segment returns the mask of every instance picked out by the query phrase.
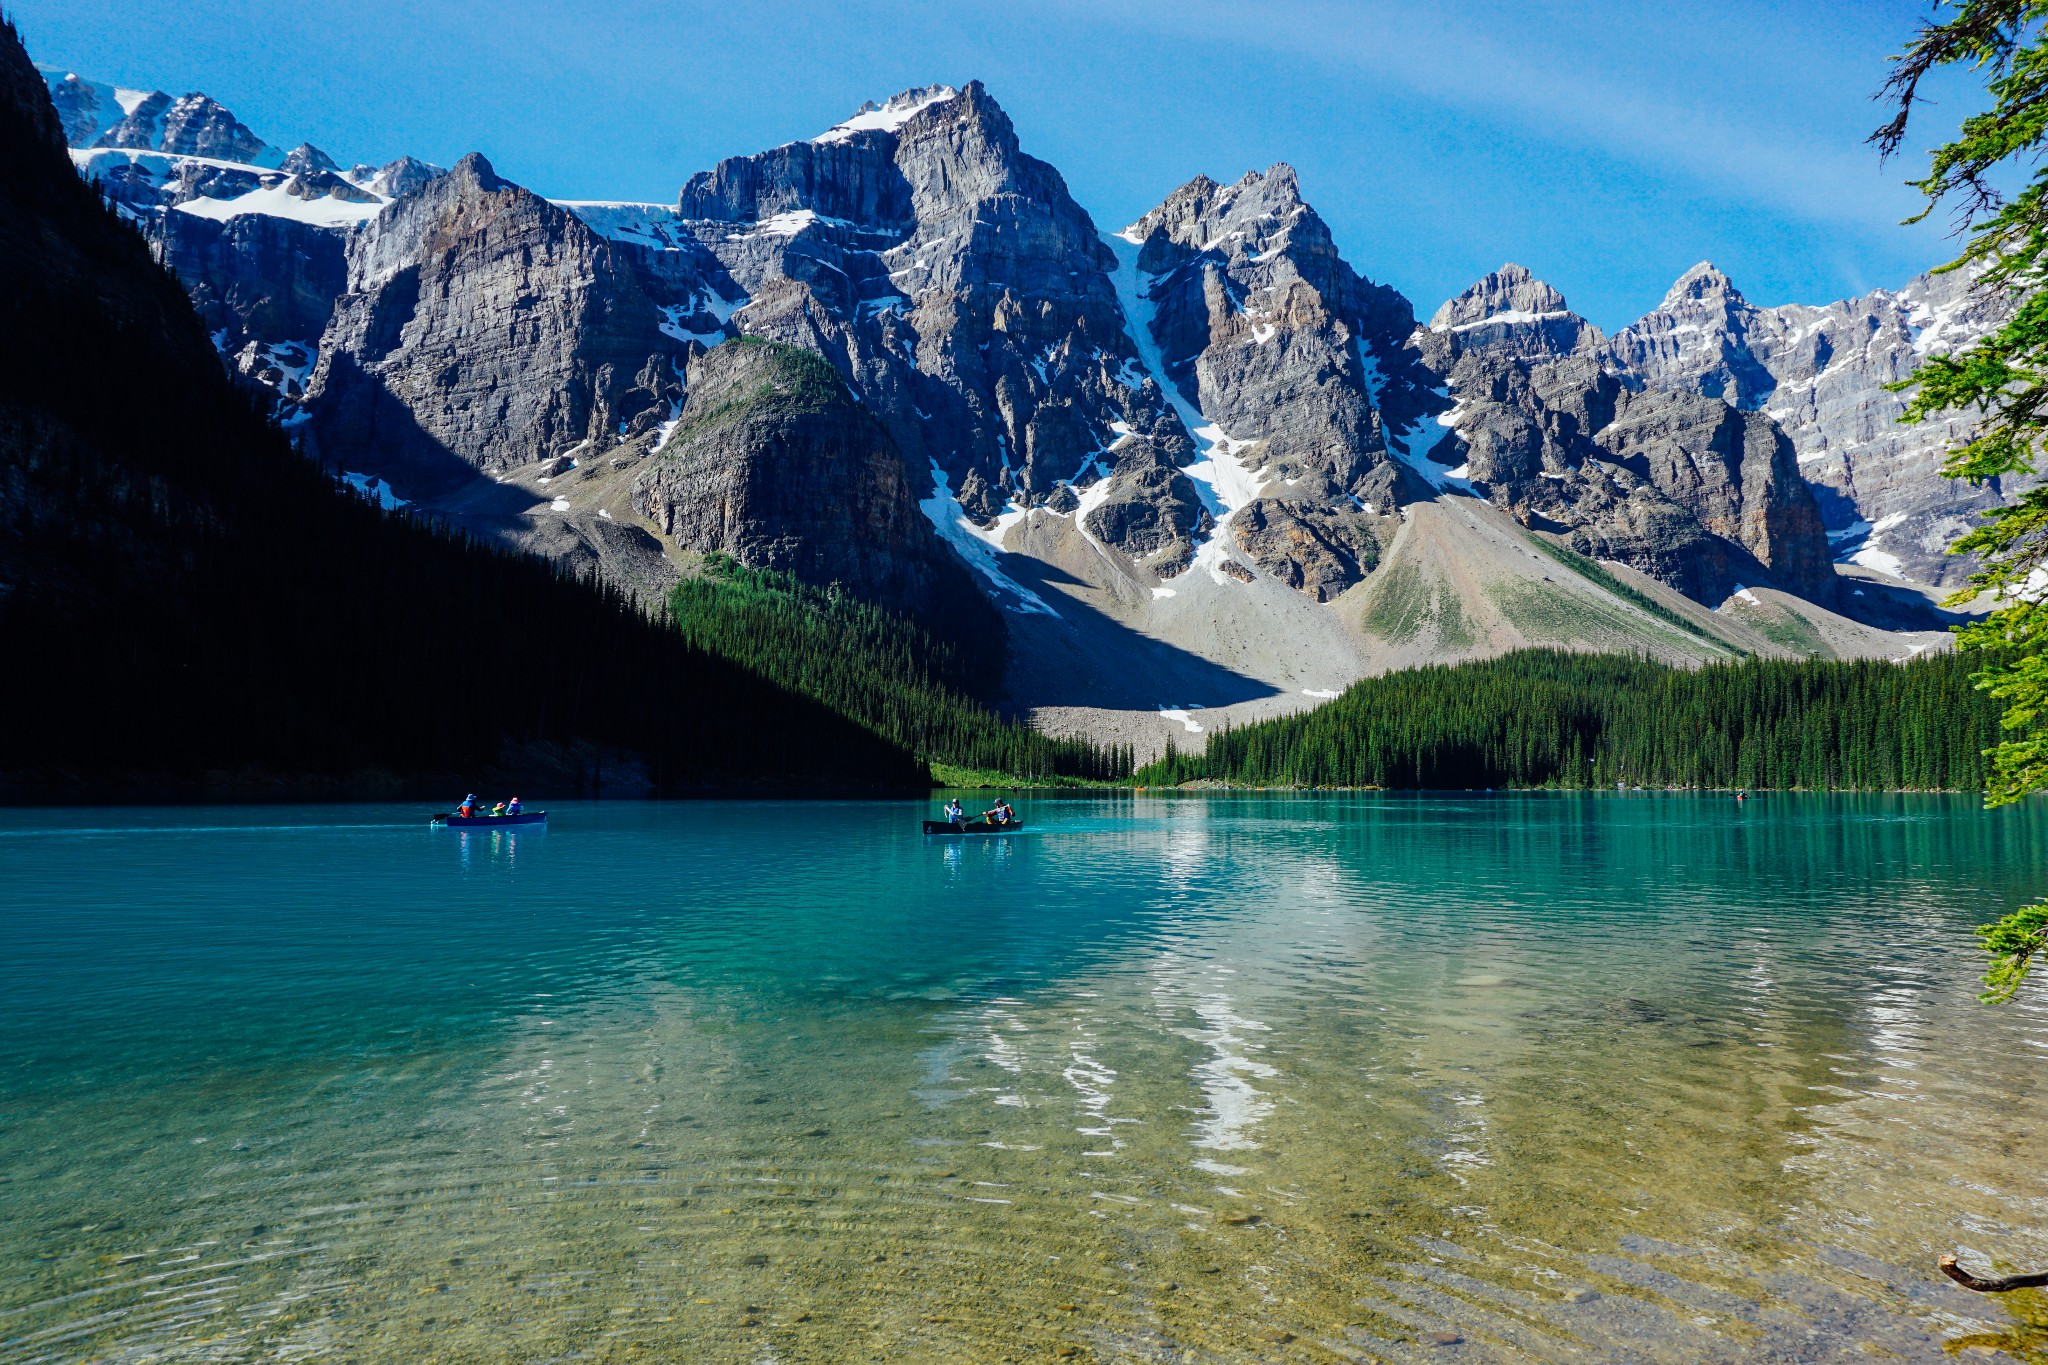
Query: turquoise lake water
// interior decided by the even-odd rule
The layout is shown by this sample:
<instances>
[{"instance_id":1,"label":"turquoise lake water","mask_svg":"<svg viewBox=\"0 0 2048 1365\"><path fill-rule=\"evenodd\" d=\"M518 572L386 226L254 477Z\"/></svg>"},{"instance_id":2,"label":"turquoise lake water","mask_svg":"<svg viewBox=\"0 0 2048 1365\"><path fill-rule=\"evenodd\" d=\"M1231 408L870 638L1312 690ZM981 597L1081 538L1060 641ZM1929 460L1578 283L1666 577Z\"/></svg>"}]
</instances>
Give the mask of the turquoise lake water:
<instances>
[{"instance_id":1,"label":"turquoise lake water","mask_svg":"<svg viewBox=\"0 0 2048 1365\"><path fill-rule=\"evenodd\" d=\"M924 839L914 823L937 803L557 803L546 831L431 831L412 807L0 811L0 1362L75 1361L1799 1361L1942 1360L1972 1345L2048 1360L2038 1297L1973 1297L1934 1275L1935 1256L2048 1267L2048 991L1998 1011L1976 1004L1973 925L2048 887L2048 807L1983 813L1970 798L1536 795L1020 799L1026 832L994 841Z\"/></svg>"}]
</instances>

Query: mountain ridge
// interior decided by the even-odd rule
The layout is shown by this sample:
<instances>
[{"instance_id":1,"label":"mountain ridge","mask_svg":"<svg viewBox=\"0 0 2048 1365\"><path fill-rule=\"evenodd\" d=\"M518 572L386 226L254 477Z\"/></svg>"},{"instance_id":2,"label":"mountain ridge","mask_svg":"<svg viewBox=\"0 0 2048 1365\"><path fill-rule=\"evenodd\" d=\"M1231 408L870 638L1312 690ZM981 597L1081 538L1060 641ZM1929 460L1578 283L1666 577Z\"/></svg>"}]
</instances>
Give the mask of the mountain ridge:
<instances>
[{"instance_id":1,"label":"mountain ridge","mask_svg":"<svg viewBox=\"0 0 2048 1365\"><path fill-rule=\"evenodd\" d=\"M688 644L611 590L551 563L495 550L365 504L296 452L249 390L235 387L195 306L134 223L74 172L61 119L12 26L0 20L0 635L10 667L0 671L0 704L23 721L0 734L0 801L441 796L484 779L586 795L777 783L912 789L925 777L917 757L853 721ZM108 403L102 378L117 374L125 403Z\"/></svg>"},{"instance_id":2,"label":"mountain ridge","mask_svg":"<svg viewBox=\"0 0 2048 1365\"><path fill-rule=\"evenodd\" d=\"M1927 435L1886 444L1878 382L1904 359L1891 342L1851 368L1782 344L1789 310L1756 310L1712 267L1686 272L1654 313L1607 337L1522 266L1503 267L1420 321L1408 299L1351 268L1284 162L1225 185L1197 176L1120 233L1101 230L978 82L906 90L807 140L727 159L686 179L673 205L544 200L504 181L522 227L505 240L458 212L430 231L398 226L476 178L477 166L372 204L366 176L338 176L303 146L255 186L187 157L111 192L183 262L196 258L189 218L222 215L190 280L239 370L268 385L320 454L460 524L651 591L693 568L670 501L650 520L649 480L685 408L694 356L746 335L824 355L892 439L902 478L932 529L907 555L955 554L973 569L1012 627L1011 709L1049 725L1156 741L1181 705L1292 706L1393 663L1541 644L1678 650L1903 652L1930 642L1886 627L1942 624L1907 572L1939 584L1954 567L1877 546L1930 540L1973 504L1929 473ZM285 220L319 268L280 280L279 244L238 225L288 201ZM1707 632L1711 646L1614 594L1642 573L1652 600ZM1907 350L1925 335L1910 319L1948 303L1891 304ZM1838 339L1878 306L1849 300L1820 332ZM1608 567L1559 580L1551 545ZM304 327L329 287L335 299L320 337L277 335ZM1432 605L1419 615L1389 605L1413 579ZM514 262L513 239L541 248L538 272ZM1826 398L1804 413L1789 400L1800 383ZM1526 604L1586 592L1586 608ZM1137 702L1120 659L1154 695ZM1958 334L1982 320L1949 308Z\"/></svg>"}]
</instances>

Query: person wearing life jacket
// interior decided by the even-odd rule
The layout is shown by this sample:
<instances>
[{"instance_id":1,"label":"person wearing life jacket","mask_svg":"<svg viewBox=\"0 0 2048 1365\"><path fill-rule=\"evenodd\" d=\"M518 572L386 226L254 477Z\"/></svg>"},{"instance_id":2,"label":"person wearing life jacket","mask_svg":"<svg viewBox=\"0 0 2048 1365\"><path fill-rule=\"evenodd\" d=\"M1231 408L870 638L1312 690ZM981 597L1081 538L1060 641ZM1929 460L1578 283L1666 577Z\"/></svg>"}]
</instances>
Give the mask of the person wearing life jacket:
<instances>
[{"instance_id":1,"label":"person wearing life jacket","mask_svg":"<svg viewBox=\"0 0 2048 1365\"><path fill-rule=\"evenodd\" d=\"M520 798L514 796L505 807L504 813L508 815L517 815L521 813L522 809Z\"/></svg>"},{"instance_id":2,"label":"person wearing life jacket","mask_svg":"<svg viewBox=\"0 0 2048 1365\"><path fill-rule=\"evenodd\" d=\"M489 813L492 818L501 817L506 813L506 807L504 802L500 800L492 809Z\"/></svg>"},{"instance_id":3,"label":"person wearing life jacket","mask_svg":"<svg viewBox=\"0 0 2048 1365\"><path fill-rule=\"evenodd\" d=\"M463 801L456 809L456 814L465 818L473 818L476 814L476 807L477 797L472 793L465 797Z\"/></svg>"},{"instance_id":4,"label":"person wearing life jacket","mask_svg":"<svg viewBox=\"0 0 2048 1365\"><path fill-rule=\"evenodd\" d=\"M964 823L965 817L964 810L956 797L949 801L943 812L943 818L948 822L956 825Z\"/></svg>"}]
</instances>

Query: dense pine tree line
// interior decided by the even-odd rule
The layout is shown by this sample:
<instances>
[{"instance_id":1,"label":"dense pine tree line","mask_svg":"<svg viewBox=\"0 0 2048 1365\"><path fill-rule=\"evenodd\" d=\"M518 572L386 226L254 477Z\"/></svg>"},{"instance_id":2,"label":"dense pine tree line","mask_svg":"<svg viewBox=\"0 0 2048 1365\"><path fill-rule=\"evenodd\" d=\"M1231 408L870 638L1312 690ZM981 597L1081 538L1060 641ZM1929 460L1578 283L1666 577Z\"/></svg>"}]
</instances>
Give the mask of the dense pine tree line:
<instances>
[{"instance_id":1,"label":"dense pine tree line","mask_svg":"<svg viewBox=\"0 0 2048 1365\"><path fill-rule=\"evenodd\" d=\"M1519 786L1607 787L1619 783L1660 787L1896 790L1981 788L1988 768L1982 752L1998 740L1999 708L1969 681L1983 657L1943 653L1905 663L1750 660L1689 670L1631 657L1534 650L1480 662L1414 669L1364 680L1315 711L1215 733L1201 755L1173 753L1135 775L1140 784L1173 784L1200 779L1255 785L1462 789Z\"/></svg>"},{"instance_id":2,"label":"dense pine tree line","mask_svg":"<svg viewBox=\"0 0 2048 1365\"><path fill-rule=\"evenodd\" d=\"M696 648L730 659L861 722L880 735L930 760L1032 778L1122 779L1131 773L1134 755L1126 746L1099 747L1081 739L1055 739L997 715L974 698L999 679L1002 660L1001 622L978 595L935 629L837 591L804 585L790 575L747 568L726 556L712 556L702 575L679 584L670 595L670 608L683 637Z\"/></svg>"}]
</instances>

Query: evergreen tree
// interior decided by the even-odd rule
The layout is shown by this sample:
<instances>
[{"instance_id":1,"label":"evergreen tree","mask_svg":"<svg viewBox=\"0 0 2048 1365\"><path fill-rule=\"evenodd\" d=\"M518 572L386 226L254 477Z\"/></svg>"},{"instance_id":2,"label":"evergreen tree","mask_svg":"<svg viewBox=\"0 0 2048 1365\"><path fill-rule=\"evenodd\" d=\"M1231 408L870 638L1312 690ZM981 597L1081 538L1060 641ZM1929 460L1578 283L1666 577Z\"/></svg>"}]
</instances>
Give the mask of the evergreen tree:
<instances>
[{"instance_id":1,"label":"evergreen tree","mask_svg":"<svg viewBox=\"0 0 2048 1365\"><path fill-rule=\"evenodd\" d=\"M678 585L669 596L670 611L689 644L736 663L859 722L881 737L931 761L1006 774L1025 780L1107 781L1128 777L1134 760L1128 746L1099 747L1085 740L1055 738L998 715L977 699L1001 676L1001 622L979 620L974 606L993 616L977 594L961 619L929 627L831 588L814 588L785 573L747 568L726 555L708 556L703 573Z\"/></svg>"},{"instance_id":2,"label":"evergreen tree","mask_svg":"<svg viewBox=\"0 0 2048 1365\"><path fill-rule=\"evenodd\" d=\"M1930 356L1902 386L1914 394L1903 421L1958 411L1978 418L1977 435L1951 449L1944 472L1974 482L2033 472L2048 421L2048 292L2039 287L2048 279L2048 167L2038 163L2048 128L2048 4L2041 0L1951 0L1947 21L1928 20L1902 54L1883 90L1895 113L1872 139L1887 158L1899 150L1930 72L1959 66L1984 77L1992 108L1965 120L1956 136L1932 151L1927 175L1911 183L1927 197L1922 219L1946 202L1955 208L1966 247L1944 270L1974 272L1978 289L2008 294L2017 304L2006 324L1960 352ZM1950 552L1978 555L1979 567L1962 599L1989 592L1998 606L1989 616L1959 632L1963 649L1997 651L1976 676L1978 685L2005 703L2005 738L1995 747L1986 803L2003 804L2048 787L2048 622L2038 577L2048 565L2048 483L1986 513L1984 523L1958 539ZM2024 908L1978 931L1993 959L1984 999L1997 1003L2013 998L2037 955L2048 949L2048 902ZM2022 188L2009 196L1995 187L1994 178L2034 162Z\"/></svg>"},{"instance_id":3,"label":"evergreen tree","mask_svg":"<svg viewBox=\"0 0 2048 1365\"><path fill-rule=\"evenodd\" d=\"M1200 754L1168 753L1135 776L1148 785L1210 780L1251 785L1407 788L1604 787L1620 784L1693 789L1878 790L1976 790L1990 775L1984 752L1998 734L1998 703L1972 684L1973 661L1954 654L1923 656L1905 664L1751 659L1690 670L1633 657L1532 650L1480 662L1413 669L1361 681L1318 710L1217 732Z\"/></svg>"}]
</instances>

